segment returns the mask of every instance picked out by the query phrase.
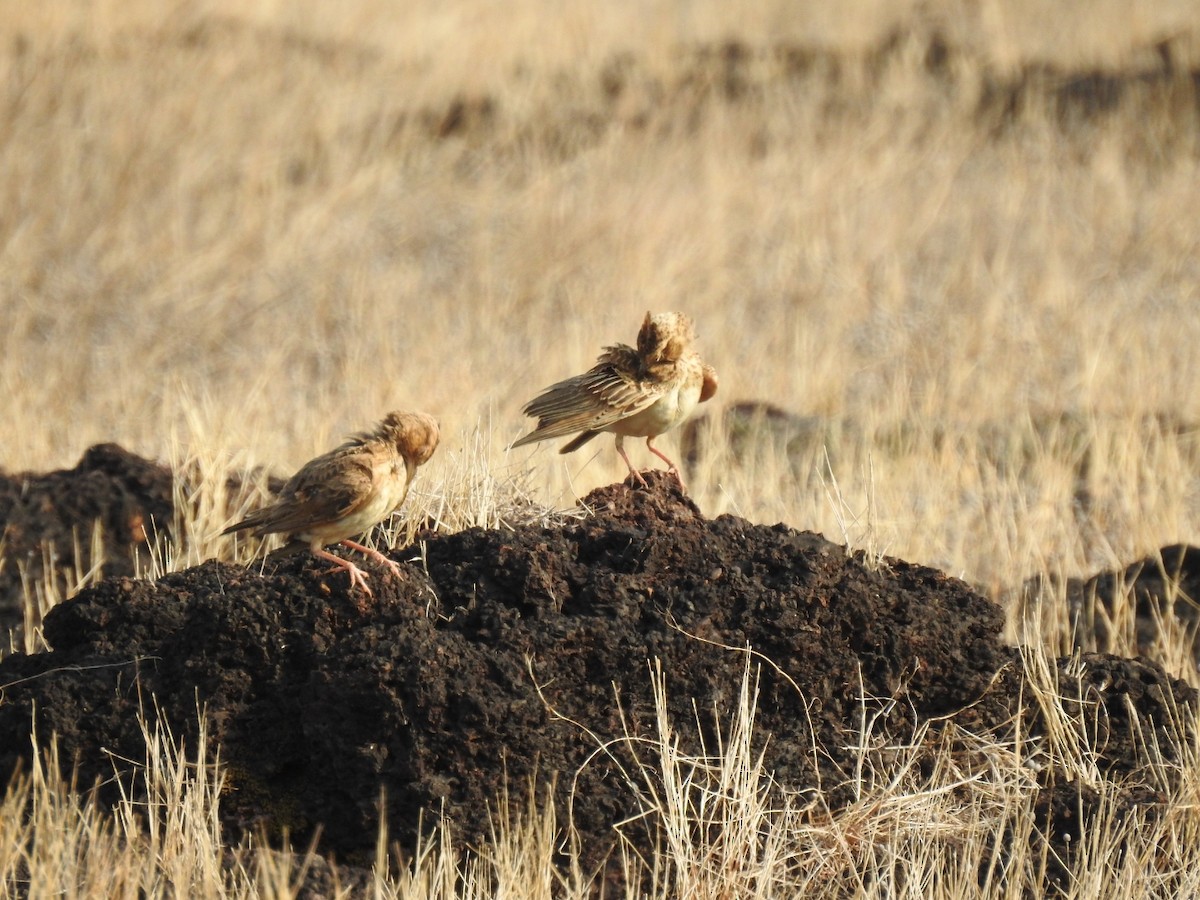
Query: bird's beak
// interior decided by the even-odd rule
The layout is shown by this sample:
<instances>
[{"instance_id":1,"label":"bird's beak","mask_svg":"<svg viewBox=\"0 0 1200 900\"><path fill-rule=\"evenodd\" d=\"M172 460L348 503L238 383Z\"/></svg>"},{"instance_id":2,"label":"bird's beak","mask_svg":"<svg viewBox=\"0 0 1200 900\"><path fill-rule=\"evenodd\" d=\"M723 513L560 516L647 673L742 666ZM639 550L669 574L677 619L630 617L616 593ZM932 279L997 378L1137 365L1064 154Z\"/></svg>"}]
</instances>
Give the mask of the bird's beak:
<instances>
[{"instance_id":1,"label":"bird's beak","mask_svg":"<svg viewBox=\"0 0 1200 900\"><path fill-rule=\"evenodd\" d=\"M406 484L411 484L412 480L414 479L417 466L415 462L410 457L405 457L404 462L406 470L407 479L406 480Z\"/></svg>"}]
</instances>

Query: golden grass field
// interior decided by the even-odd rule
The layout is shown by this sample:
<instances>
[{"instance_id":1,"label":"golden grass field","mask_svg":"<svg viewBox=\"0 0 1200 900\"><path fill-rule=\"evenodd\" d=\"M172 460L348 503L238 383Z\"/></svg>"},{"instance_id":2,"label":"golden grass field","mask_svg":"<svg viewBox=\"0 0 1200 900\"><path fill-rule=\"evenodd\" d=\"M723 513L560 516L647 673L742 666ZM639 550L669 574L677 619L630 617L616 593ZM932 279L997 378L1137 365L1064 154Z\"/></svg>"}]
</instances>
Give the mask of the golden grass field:
<instances>
[{"instance_id":1,"label":"golden grass field","mask_svg":"<svg viewBox=\"0 0 1200 900\"><path fill-rule=\"evenodd\" d=\"M588 368L603 344L632 341L645 310L680 309L696 319L701 351L722 376L714 413L739 400L767 400L795 414L854 424L856 440L797 475L785 461L717 445L689 484L702 510L820 531L849 545L939 567L996 594L1045 569L1079 576L1130 561L1172 542L1200 542L1200 110L1192 74L1200 64L1200 14L1191 2L840 3L507 3L157 3L10 3L0 22L0 422L0 469L41 471L72 465L88 445L106 440L176 465L264 466L283 474L394 408L419 408L439 417L444 439L408 504L453 525L495 523L513 485L547 506L563 507L624 473L608 436L565 458L553 446L505 451L527 427L519 408L545 385ZM830 884L821 896L988 896L964 861L926 849L897 817L853 822L854 836L815 835L810 853L870 840L881 880ZM1195 796L1156 831L1143 860L1175 873L1156 880L1095 850L1096 872L1073 896L1183 896L1196 889ZM144 890L166 897L189 871L199 896L286 896L286 874L250 871L237 886L214 873L219 851L171 875L142 863L70 857L81 872L146 865ZM381 896L482 896L500 888L455 886L453 873L394 879ZM1121 96L1101 105L1070 94L1082 73L1116 80ZM505 883L531 897L566 893L541 869ZM919 850L940 880L896 881L896 861ZM234 555L215 518L196 529L201 555ZM1062 633L1023 634L1014 617L1010 638L1027 637L1036 655L1070 646ZM1188 652L1160 648L1172 674L1200 684ZM938 798L915 792L916 821L933 822ZM981 822L1013 799L998 788L976 811ZM115 896L82 875L72 896ZM1009 466L988 464L995 440L1014 448ZM634 463L652 463L642 444L629 442ZM509 874L530 862L508 846ZM1075 450L1080 439L1091 448L1082 474ZM58 821L36 821L45 845ZM768 878L758 896L787 895ZM654 896L687 896L679 881ZM996 101L1015 84L1019 103ZM1186 784L1200 796L1200 766Z\"/></svg>"}]
</instances>

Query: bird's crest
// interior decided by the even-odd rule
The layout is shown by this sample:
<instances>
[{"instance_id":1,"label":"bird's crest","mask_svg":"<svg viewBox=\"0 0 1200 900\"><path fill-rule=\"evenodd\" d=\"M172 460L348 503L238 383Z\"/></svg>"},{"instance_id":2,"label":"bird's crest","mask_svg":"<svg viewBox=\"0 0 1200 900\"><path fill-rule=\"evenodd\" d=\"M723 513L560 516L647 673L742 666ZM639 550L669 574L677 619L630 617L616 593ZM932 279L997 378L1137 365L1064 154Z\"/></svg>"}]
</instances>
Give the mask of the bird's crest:
<instances>
[{"instance_id":1,"label":"bird's crest","mask_svg":"<svg viewBox=\"0 0 1200 900\"><path fill-rule=\"evenodd\" d=\"M679 312L668 312L654 315L648 311L639 332L637 342L639 354L649 362L674 362L683 356L695 340L694 327L689 317Z\"/></svg>"}]
</instances>

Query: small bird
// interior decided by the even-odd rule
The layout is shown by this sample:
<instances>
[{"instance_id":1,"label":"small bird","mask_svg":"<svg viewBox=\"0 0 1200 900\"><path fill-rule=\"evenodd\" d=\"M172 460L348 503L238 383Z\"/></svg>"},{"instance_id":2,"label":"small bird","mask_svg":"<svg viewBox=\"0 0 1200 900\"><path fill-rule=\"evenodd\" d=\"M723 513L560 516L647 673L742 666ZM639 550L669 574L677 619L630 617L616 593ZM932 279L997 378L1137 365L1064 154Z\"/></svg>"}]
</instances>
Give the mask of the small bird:
<instances>
[{"instance_id":1,"label":"small bird","mask_svg":"<svg viewBox=\"0 0 1200 900\"><path fill-rule=\"evenodd\" d=\"M645 479L633 467L622 445L625 437L646 437L647 448L666 463L683 487L683 479L676 464L653 445L653 439L683 422L698 404L715 395L718 380L714 368L703 362L692 346L695 339L693 322L683 313L669 312L652 315L648 311L638 334L636 349L620 343L604 348L592 370L552 385L524 407L523 414L538 418L537 428L513 443L512 448L577 432L581 432L560 450L561 454L574 451L603 431L616 434L616 448L633 476L645 487Z\"/></svg>"},{"instance_id":2,"label":"small bird","mask_svg":"<svg viewBox=\"0 0 1200 900\"><path fill-rule=\"evenodd\" d=\"M349 574L351 591L357 584L371 597L366 581L367 573L354 564L323 549L334 542L363 553L399 575L399 566L380 552L350 539L369 530L398 508L405 499L417 467L428 461L438 445L440 434L436 419L422 412L390 412L373 430L355 434L335 449L308 462L285 483L275 502L222 531L222 536L249 528L256 537L279 533L306 543L313 554L329 561Z\"/></svg>"}]
</instances>

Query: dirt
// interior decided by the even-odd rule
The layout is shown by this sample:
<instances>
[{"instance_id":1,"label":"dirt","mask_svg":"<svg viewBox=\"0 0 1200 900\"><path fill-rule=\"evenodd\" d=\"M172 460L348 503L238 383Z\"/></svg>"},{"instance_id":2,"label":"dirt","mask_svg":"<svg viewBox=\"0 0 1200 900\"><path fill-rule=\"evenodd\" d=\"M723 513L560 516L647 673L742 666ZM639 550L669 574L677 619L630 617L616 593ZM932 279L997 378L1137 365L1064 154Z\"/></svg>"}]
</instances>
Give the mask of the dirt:
<instances>
[{"instance_id":1,"label":"dirt","mask_svg":"<svg viewBox=\"0 0 1200 900\"><path fill-rule=\"evenodd\" d=\"M17 639L25 626L25 597L51 588L56 595L64 595L83 573L101 576L132 576L149 565L156 542L169 542L175 522L176 502L193 503L207 475L194 466L177 472L160 463L135 454L115 444L107 443L90 446L74 468L41 473L0 474L0 635L11 632ZM257 468L249 473L224 474L226 502L240 510L245 494L263 488L273 493L281 489L285 479ZM37 610L29 610L34 626L38 625Z\"/></svg>"},{"instance_id":2,"label":"dirt","mask_svg":"<svg viewBox=\"0 0 1200 900\"><path fill-rule=\"evenodd\" d=\"M105 574L133 575L135 554L140 552L145 560L154 534L166 532L173 520L173 471L111 443L91 446L74 468L43 473L0 474L0 542L4 558L0 571L0 635L22 625L23 574L30 585L43 584L59 566L86 573L92 566L91 542L94 523L99 522Z\"/></svg>"},{"instance_id":3,"label":"dirt","mask_svg":"<svg viewBox=\"0 0 1200 900\"><path fill-rule=\"evenodd\" d=\"M665 473L655 472L645 490L627 482L595 491L584 500L591 515L556 526L422 534L415 545L392 553L404 568L399 580L367 561L375 597L347 593L347 579L304 553L249 570L213 561L153 582L113 576L50 611L43 624L52 652L0 661L0 770L8 771L28 755L33 708L39 735L57 734L62 759L78 763L82 784L112 777L113 759L145 756L137 716L153 698L176 732L194 743L197 703L204 705L229 778L221 808L232 837L253 826L301 845L320 829L321 847L346 864L368 864L374 851L382 789L390 837L411 850L419 827L443 813L468 845L486 841L497 796L523 796L529 783L578 829L586 862L600 865L614 845L618 821L626 839L645 851L654 843L654 817L639 817L644 799L620 773L634 769L627 737L656 737L651 671L657 662L665 675L669 712L686 751L700 753L695 723L709 748L729 725L748 660L759 672L757 732L768 770L789 790L821 790L832 809L851 800L854 732L861 715L886 707L885 728L906 735L920 722L947 716L973 730L1006 731L1020 710L1024 732L1037 736L1041 724L1027 702L1020 654L1001 642L1002 611L958 579L896 559L868 560L812 533L725 516L706 520ZM1172 709L1196 703L1195 692L1146 661L1087 655L1059 663L1063 687L1107 707L1101 768L1135 792L1146 769L1136 734L1153 735L1168 758L1175 752L1168 721ZM1064 801L1061 772L1042 771L1051 845L1070 841L1062 809L1089 811L1086 803Z\"/></svg>"},{"instance_id":4,"label":"dirt","mask_svg":"<svg viewBox=\"0 0 1200 900\"><path fill-rule=\"evenodd\" d=\"M1086 578L1032 577L1013 595L1013 600L1029 608L1062 595L1066 598L1071 632L1079 649L1110 649L1115 645L1127 645L1130 637L1137 653L1152 655L1163 638L1164 628L1181 632L1190 643L1194 659L1200 664L1200 548L1184 544L1174 544L1160 549L1155 553L1119 569L1102 571Z\"/></svg>"}]
</instances>

